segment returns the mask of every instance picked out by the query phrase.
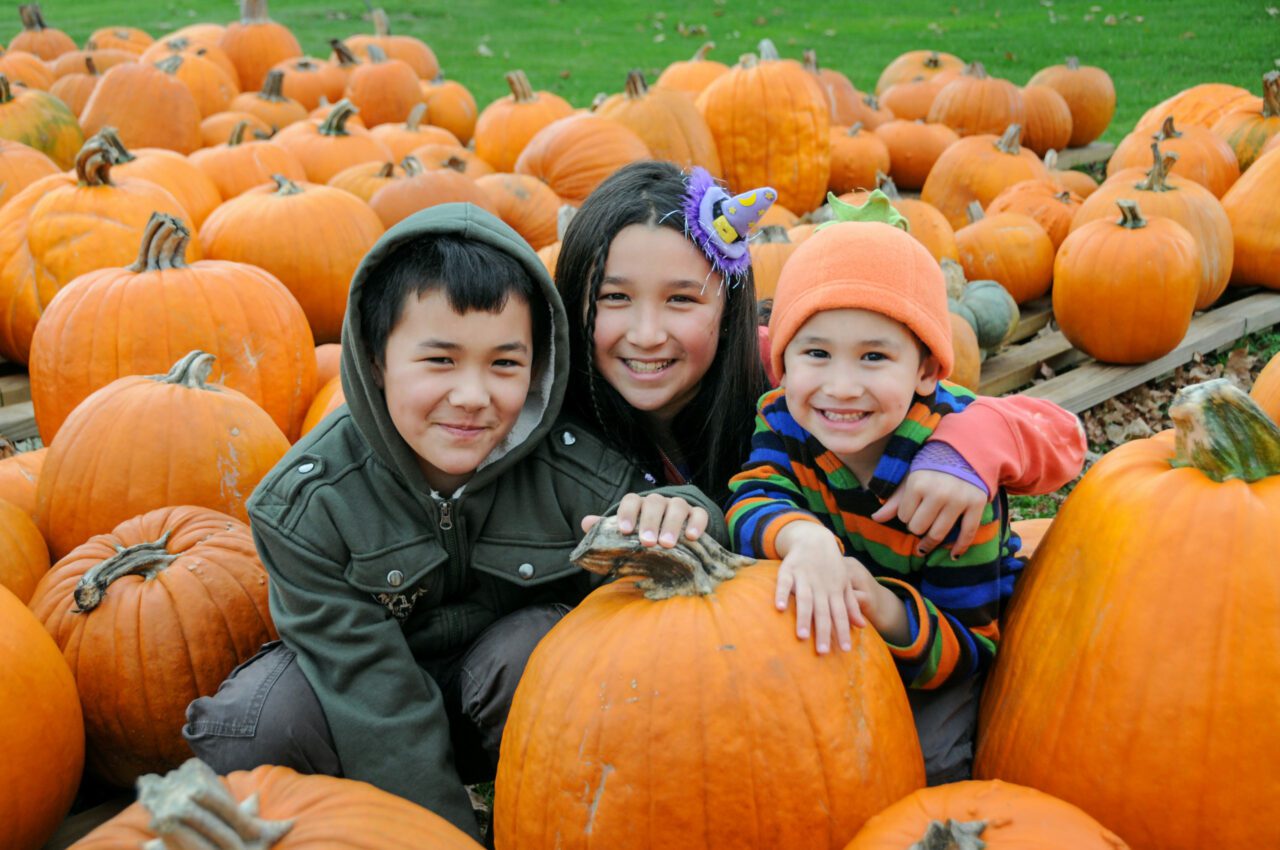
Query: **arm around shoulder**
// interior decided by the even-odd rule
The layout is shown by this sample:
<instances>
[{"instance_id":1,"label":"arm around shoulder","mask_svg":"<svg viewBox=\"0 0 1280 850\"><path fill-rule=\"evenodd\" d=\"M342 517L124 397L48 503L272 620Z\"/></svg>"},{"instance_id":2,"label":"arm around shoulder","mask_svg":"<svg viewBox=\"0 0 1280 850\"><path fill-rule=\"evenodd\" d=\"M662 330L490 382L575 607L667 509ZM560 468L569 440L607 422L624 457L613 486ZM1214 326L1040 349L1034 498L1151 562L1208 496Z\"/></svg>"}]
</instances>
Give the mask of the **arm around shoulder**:
<instances>
[{"instance_id":1,"label":"arm around shoulder","mask_svg":"<svg viewBox=\"0 0 1280 850\"><path fill-rule=\"evenodd\" d=\"M1013 495L1031 495L1053 492L1075 478L1081 472L1087 446L1083 429L1077 417L1053 402L1028 396L1016 395L1003 397L981 397L974 400L961 412L943 417L930 439L948 444L962 456L982 479L991 494L1002 488Z\"/></svg>"}]
</instances>

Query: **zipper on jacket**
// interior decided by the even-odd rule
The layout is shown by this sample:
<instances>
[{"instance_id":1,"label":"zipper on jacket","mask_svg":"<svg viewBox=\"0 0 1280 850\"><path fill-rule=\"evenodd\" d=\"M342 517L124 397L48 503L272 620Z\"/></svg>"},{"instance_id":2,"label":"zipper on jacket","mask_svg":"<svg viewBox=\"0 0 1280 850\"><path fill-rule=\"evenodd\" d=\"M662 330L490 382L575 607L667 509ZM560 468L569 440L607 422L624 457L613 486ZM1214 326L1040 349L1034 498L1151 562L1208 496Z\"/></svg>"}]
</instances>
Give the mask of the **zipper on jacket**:
<instances>
[{"instance_id":1,"label":"zipper on jacket","mask_svg":"<svg viewBox=\"0 0 1280 850\"><path fill-rule=\"evenodd\" d=\"M445 590L446 598L451 598L462 592L465 583L466 565L462 562L459 541L453 517L454 500L442 499L439 503L439 520L438 525L448 560L448 568L445 573Z\"/></svg>"},{"instance_id":2,"label":"zipper on jacket","mask_svg":"<svg viewBox=\"0 0 1280 850\"><path fill-rule=\"evenodd\" d=\"M452 509L453 504L451 500L442 500L440 503L440 513L439 528L444 531L449 531L453 530Z\"/></svg>"}]
</instances>

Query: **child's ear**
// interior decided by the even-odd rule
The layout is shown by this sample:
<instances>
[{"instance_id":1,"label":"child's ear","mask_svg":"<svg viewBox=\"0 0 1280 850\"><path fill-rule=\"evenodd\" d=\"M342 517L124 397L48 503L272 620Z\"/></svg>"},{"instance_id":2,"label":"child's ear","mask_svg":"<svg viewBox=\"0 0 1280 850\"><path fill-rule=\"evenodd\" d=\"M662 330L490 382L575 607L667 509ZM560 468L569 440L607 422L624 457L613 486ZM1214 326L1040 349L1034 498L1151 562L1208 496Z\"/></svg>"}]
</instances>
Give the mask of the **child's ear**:
<instances>
[{"instance_id":1,"label":"child's ear","mask_svg":"<svg viewBox=\"0 0 1280 850\"><path fill-rule=\"evenodd\" d=\"M941 370L941 365L938 359L930 353L922 361L919 369L916 395L929 395L936 390Z\"/></svg>"},{"instance_id":2,"label":"child's ear","mask_svg":"<svg viewBox=\"0 0 1280 850\"><path fill-rule=\"evenodd\" d=\"M382 368L375 359L371 363L371 372L374 382L379 389L385 390L384 379L384 374Z\"/></svg>"}]
</instances>

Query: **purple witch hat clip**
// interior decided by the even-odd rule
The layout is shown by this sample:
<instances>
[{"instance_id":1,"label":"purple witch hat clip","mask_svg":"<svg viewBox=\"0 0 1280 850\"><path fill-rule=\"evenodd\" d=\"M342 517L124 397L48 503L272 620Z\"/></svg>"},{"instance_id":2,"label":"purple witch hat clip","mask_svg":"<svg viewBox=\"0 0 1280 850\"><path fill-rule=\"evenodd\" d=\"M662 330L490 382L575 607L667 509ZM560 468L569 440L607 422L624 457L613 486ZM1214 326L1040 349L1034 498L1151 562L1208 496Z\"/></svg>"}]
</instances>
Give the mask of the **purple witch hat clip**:
<instances>
[{"instance_id":1,"label":"purple witch hat clip","mask_svg":"<svg viewBox=\"0 0 1280 850\"><path fill-rule=\"evenodd\" d=\"M770 187L762 187L731 197L704 168L696 167L689 174L683 208L688 234L709 259L714 270L727 279L745 274L751 263L747 242L758 226L760 220L777 199L777 192Z\"/></svg>"}]
</instances>

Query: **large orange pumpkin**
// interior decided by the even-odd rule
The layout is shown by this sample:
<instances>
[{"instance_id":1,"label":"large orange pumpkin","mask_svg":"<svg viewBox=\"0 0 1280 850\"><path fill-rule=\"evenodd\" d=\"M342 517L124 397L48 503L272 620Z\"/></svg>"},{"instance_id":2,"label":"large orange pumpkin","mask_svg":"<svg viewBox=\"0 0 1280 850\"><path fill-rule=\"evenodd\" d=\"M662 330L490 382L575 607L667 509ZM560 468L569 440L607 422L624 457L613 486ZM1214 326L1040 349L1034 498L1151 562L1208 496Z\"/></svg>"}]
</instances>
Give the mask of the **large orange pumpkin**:
<instances>
[{"instance_id":1,"label":"large orange pumpkin","mask_svg":"<svg viewBox=\"0 0 1280 850\"><path fill-rule=\"evenodd\" d=\"M83 60L80 71L75 71L59 77L50 87L49 93L63 102L74 115L79 116L101 77L100 71L92 58L86 56Z\"/></svg>"},{"instance_id":2,"label":"large orange pumpkin","mask_svg":"<svg viewBox=\"0 0 1280 850\"><path fill-rule=\"evenodd\" d=\"M301 435L305 435L315 428L322 420L339 407L345 404L345 395L342 388L340 375L335 374L322 386L313 399L302 426Z\"/></svg>"},{"instance_id":3,"label":"large orange pumpkin","mask_svg":"<svg viewBox=\"0 0 1280 850\"><path fill-rule=\"evenodd\" d=\"M634 70L628 74L623 93L609 98L595 110L600 116L617 121L635 132L648 147L654 158L672 161L687 171L691 166L701 166L717 177L721 170L715 141L705 120L688 96L668 89L648 88L642 71Z\"/></svg>"},{"instance_id":4,"label":"large orange pumpkin","mask_svg":"<svg viewBox=\"0 0 1280 850\"><path fill-rule=\"evenodd\" d=\"M0 356L26 363L35 326L43 310L60 288L87 271L128 265L136 256L136 246L152 213L160 211L190 222L187 212L168 191L149 181L136 178L114 179L110 172L115 159L114 147L103 138L89 139L77 160L75 172L49 176L31 184L0 209ZM193 259L199 259L199 246L191 245Z\"/></svg>"},{"instance_id":5,"label":"large orange pumpkin","mask_svg":"<svg viewBox=\"0 0 1280 850\"><path fill-rule=\"evenodd\" d=\"M297 122L285 128L272 138L273 142L289 150L302 165L309 181L323 184L339 172L355 164L372 161L385 161L391 158L390 151L364 127L349 121L359 111L345 98L333 106L323 120L310 120Z\"/></svg>"},{"instance_id":6,"label":"large orange pumpkin","mask_svg":"<svg viewBox=\"0 0 1280 850\"><path fill-rule=\"evenodd\" d=\"M384 123L403 123L411 111L422 99L418 76L406 62L388 57L378 45L372 43L368 48L369 60L356 66L350 72L344 96L357 108L366 126L370 128Z\"/></svg>"},{"instance_id":7,"label":"large orange pumpkin","mask_svg":"<svg viewBox=\"0 0 1280 850\"><path fill-rule=\"evenodd\" d=\"M388 15L382 8L373 8L370 17L374 26L374 34L361 33L350 36L343 41L353 53L362 58L369 58L368 46L377 44L388 57L407 62L421 80L433 80L440 74L440 65L434 52L426 43L415 37L392 34Z\"/></svg>"},{"instance_id":8,"label":"large orange pumpkin","mask_svg":"<svg viewBox=\"0 0 1280 850\"><path fill-rule=\"evenodd\" d=\"M1123 444L1094 465L1067 499L1023 576L1002 629L1001 651L984 691L974 775L1025 784L1080 806L1139 850L1267 846L1275 840L1271 803L1280 793L1280 733L1275 722L1276 682L1280 670L1280 586L1275 577L1275 553L1280 545L1280 429L1224 378L1183 389L1169 409L1175 429ZM1206 581L1206 564L1218 568Z\"/></svg>"},{"instance_id":9,"label":"large orange pumpkin","mask_svg":"<svg viewBox=\"0 0 1280 850\"><path fill-rule=\"evenodd\" d=\"M895 120L880 125L874 131L885 143L889 153L890 165L889 174L902 189L918 191L924 184L935 163L944 151L960 139L955 131L943 124L930 124L920 120L909 121Z\"/></svg>"},{"instance_id":10,"label":"large orange pumpkin","mask_svg":"<svg viewBox=\"0 0 1280 850\"><path fill-rule=\"evenodd\" d=\"M958 73L963 70L965 64L963 60L952 54L931 50L912 50L897 56L883 69L875 87L875 92L880 95L889 87L897 83L922 77L927 79L947 72Z\"/></svg>"},{"instance_id":11,"label":"large orange pumpkin","mask_svg":"<svg viewBox=\"0 0 1280 850\"><path fill-rule=\"evenodd\" d=\"M1022 143L1042 157L1050 150L1067 148L1071 136L1072 120L1069 108L1065 100L1055 89L1041 85L1027 85L1021 90L1026 110L1026 123L1023 130Z\"/></svg>"},{"instance_id":12,"label":"large orange pumpkin","mask_svg":"<svg viewBox=\"0 0 1280 850\"><path fill-rule=\"evenodd\" d=\"M529 175L515 174L492 174L476 178L477 185L486 192L495 211L502 220L514 229L536 250L540 249L557 241L557 213L563 202L546 184Z\"/></svg>"},{"instance_id":13,"label":"large orange pumpkin","mask_svg":"<svg viewBox=\"0 0 1280 850\"><path fill-rule=\"evenodd\" d=\"M1113 176L1123 169L1136 167L1149 168L1153 165L1152 142L1158 143L1162 152L1178 154L1178 159L1172 170L1173 174L1189 178L1203 185L1220 199L1241 174L1234 152L1228 144L1207 128L1193 125L1177 129L1173 117L1168 117L1159 132L1152 134L1136 131L1124 137L1107 163L1107 176Z\"/></svg>"},{"instance_id":14,"label":"large orange pumpkin","mask_svg":"<svg viewBox=\"0 0 1280 850\"><path fill-rule=\"evenodd\" d=\"M1243 107L1228 113L1212 125L1211 131L1224 140L1236 155L1241 172L1246 171L1271 139L1280 135L1280 71L1272 70L1263 76L1263 101L1255 107Z\"/></svg>"},{"instance_id":15,"label":"large orange pumpkin","mask_svg":"<svg viewBox=\"0 0 1280 850\"><path fill-rule=\"evenodd\" d=\"M1072 344L1099 360L1114 363L1144 363L1157 359L1177 347L1189 327L1202 276L1200 250L1191 234L1179 223L1165 217L1144 218L1135 200L1119 199L1121 219L1097 219L1072 232L1059 248L1054 265L1053 310L1062 332Z\"/></svg>"},{"instance_id":16,"label":"large orange pumpkin","mask_svg":"<svg viewBox=\"0 0 1280 850\"><path fill-rule=\"evenodd\" d=\"M0 138L0 206L27 186L41 178L60 173L61 169L45 154L22 143Z\"/></svg>"},{"instance_id":17,"label":"large orange pumpkin","mask_svg":"<svg viewBox=\"0 0 1280 850\"><path fill-rule=\"evenodd\" d=\"M273 175L278 174L295 181L305 180L305 173L301 164L289 150L267 139L245 139L249 131L249 122L240 121L225 143L203 149L192 154L189 160L215 183L221 197L225 200L233 199L254 187L271 184Z\"/></svg>"},{"instance_id":18,"label":"large orange pumpkin","mask_svg":"<svg viewBox=\"0 0 1280 850\"><path fill-rule=\"evenodd\" d=\"M986 215L975 201L970 210L971 223L955 233L961 264L969 280L985 279L998 281L1020 305L1048 293L1053 280L1055 247L1046 230L1031 216L1018 212L1000 212Z\"/></svg>"},{"instance_id":19,"label":"large orange pumpkin","mask_svg":"<svg viewBox=\"0 0 1280 850\"><path fill-rule=\"evenodd\" d=\"M478 110L474 97L468 89L456 80L448 80L441 74L430 80L423 80L420 84L421 99L427 106L426 119L430 124L449 131L464 145L469 144L474 135L478 119Z\"/></svg>"},{"instance_id":20,"label":"large orange pumpkin","mask_svg":"<svg viewBox=\"0 0 1280 850\"><path fill-rule=\"evenodd\" d=\"M954 312L949 312L953 353L953 368L947 380L965 387L975 392L979 390L981 374L982 353L975 331L966 319Z\"/></svg>"},{"instance_id":21,"label":"large orange pumpkin","mask_svg":"<svg viewBox=\"0 0 1280 850\"><path fill-rule=\"evenodd\" d=\"M306 182L294 182L276 175L274 184L255 187L216 209L199 233L209 258L254 264L280 279L303 307L317 343L339 341L351 278L357 266L385 230L377 215L362 200L342 190Z\"/></svg>"},{"instance_id":22,"label":"large orange pumpkin","mask_svg":"<svg viewBox=\"0 0 1280 850\"><path fill-rule=\"evenodd\" d=\"M309 112L320 106L322 99L329 103L335 103L342 98L348 75L336 66L314 57L303 56L280 61L273 69L283 72L282 94L298 102Z\"/></svg>"},{"instance_id":23,"label":"large orange pumpkin","mask_svg":"<svg viewBox=\"0 0 1280 850\"><path fill-rule=\"evenodd\" d=\"M968 847L1000 850L1127 850L1128 845L1078 807L1031 788L996 780L956 782L923 789L908 796L873 817L844 850L906 850L913 847L964 848Z\"/></svg>"},{"instance_id":24,"label":"large orange pumpkin","mask_svg":"<svg viewBox=\"0 0 1280 850\"><path fill-rule=\"evenodd\" d=\"M1201 263L1201 280L1194 309L1205 309L1219 298L1227 286L1234 265L1232 224L1221 202L1207 189L1193 180L1174 176L1176 154L1161 154L1157 151L1158 162L1145 172L1142 168L1126 169L1109 179L1079 207L1070 227L1075 230L1096 219L1114 215L1114 203L1123 198L1131 198L1139 203L1145 215L1166 217L1176 221L1188 230L1200 249Z\"/></svg>"},{"instance_id":25,"label":"large orange pumpkin","mask_svg":"<svg viewBox=\"0 0 1280 850\"><path fill-rule=\"evenodd\" d=\"M1109 74L1100 67L1080 65L1078 57L1067 57L1064 64L1051 66L1040 70L1031 77L1028 84L1046 86L1058 92L1066 102L1071 116L1071 131L1068 143L1072 148L1087 145L1100 137L1109 125L1114 114L1116 99L1114 84Z\"/></svg>"},{"instance_id":26,"label":"large orange pumpkin","mask_svg":"<svg viewBox=\"0 0 1280 850\"><path fill-rule=\"evenodd\" d=\"M986 212L991 215L1007 212L1023 213L1036 220L1045 230L1052 241L1055 253L1069 232L1082 203L1082 198L1053 180L1025 180L1006 188L988 205Z\"/></svg>"},{"instance_id":27,"label":"large orange pumpkin","mask_svg":"<svg viewBox=\"0 0 1280 850\"><path fill-rule=\"evenodd\" d=\"M212 40L182 35L176 33L152 43L137 60L141 62L158 63L174 55L191 56L216 64L225 74L237 93L242 90L236 66L222 49L218 47L216 38Z\"/></svg>"},{"instance_id":28,"label":"large orange pumpkin","mask_svg":"<svg viewBox=\"0 0 1280 850\"><path fill-rule=\"evenodd\" d=\"M187 705L197 697L212 695L231 670L276 637L268 609L266 573L258 557L248 525L224 513L200 507L162 507L125 521L106 534L94 536L61 559L41 580L29 606L58 644L75 677L85 720L89 769L110 784L129 788L142 773L167 770L190 758L190 750L180 733Z\"/></svg>"},{"instance_id":29,"label":"large orange pumpkin","mask_svg":"<svg viewBox=\"0 0 1280 850\"><path fill-rule=\"evenodd\" d=\"M114 147L115 159L112 172L117 178L135 178L151 182L169 191L189 214L192 223L197 229L208 216L223 200L216 184L208 175L186 157L173 151L162 148L148 148L128 149L113 128L104 128L99 136Z\"/></svg>"},{"instance_id":30,"label":"large orange pumpkin","mask_svg":"<svg viewBox=\"0 0 1280 850\"><path fill-rule=\"evenodd\" d=\"M150 34L140 28L124 26L106 26L95 30L86 41L86 46L91 45L95 49L117 49L139 54L146 50L156 40Z\"/></svg>"},{"instance_id":31,"label":"large orange pumpkin","mask_svg":"<svg viewBox=\"0 0 1280 850\"><path fill-rule=\"evenodd\" d=\"M34 90L18 91L12 88L9 77L0 71L0 138L20 142L46 154L62 169L73 165L76 154L83 143L84 136L75 115L57 98L42 91Z\"/></svg>"},{"instance_id":32,"label":"large orange pumpkin","mask_svg":"<svg viewBox=\"0 0 1280 850\"><path fill-rule=\"evenodd\" d=\"M795 249L796 245L792 243L785 228L777 225L767 225L760 228L757 235L749 241L749 250L751 258L754 283L757 300L774 297L781 270Z\"/></svg>"},{"instance_id":33,"label":"large orange pumpkin","mask_svg":"<svg viewBox=\"0 0 1280 850\"><path fill-rule=\"evenodd\" d=\"M562 98L548 91L534 91L524 71L516 70L505 75L512 94L493 101L479 115L474 132L476 153L499 172L511 172L523 149L536 134L551 123L573 113L573 107Z\"/></svg>"},{"instance_id":34,"label":"large orange pumpkin","mask_svg":"<svg viewBox=\"0 0 1280 850\"><path fill-rule=\"evenodd\" d=\"M966 137L946 148L936 162L922 188L921 199L933 205L946 217L954 229L966 226L968 206L975 200L985 207L1007 187L1027 179L1046 179L1049 172L1034 152L1019 144L1020 126L1009 125L1002 136L982 135Z\"/></svg>"},{"instance_id":35,"label":"large orange pumpkin","mask_svg":"<svg viewBox=\"0 0 1280 850\"><path fill-rule=\"evenodd\" d=\"M288 449L289 441L266 412L239 391L206 383L213 357L197 350L184 357L166 375L124 376L93 393L66 418L45 462L37 487L37 520L55 558L62 557L95 534L106 533L124 520L163 506L188 504L214 508L247 522L245 502L256 485Z\"/></svg>"},{"instance_id":36,"label":"large orange pumpkin","mask_svg":"<svg viewBox=\"0 0 1280 850\"><path fill-rule=\"evenodd\" d=\"M77 49L74 40L66 33L58 29L49 27L44 20L39 2L19 4L19 15L24 29L10 40L9 49L25 51L34 54L47 62L52 61L62 54Z\"/></svg>"},{"instance_id":37,"label":"large orange pumpkin","mask_svg":"<svg viewBox=\"0 0 1280 850\"><path fill-rule=\"evenodd\" d=\"M588 569L620 568L623 578L599 588L558 623L534 651L516 692L504 734L496 784L495 846L524 849L608 847L617 850L636 848L842 848L873 813L923 785L922 759L906 695L887 648L873 629L854 629L852 651L819 655L794 635L794 614L773 609L777 562L708 571L708 562L689 552L679 559L655 554L644 563L629 563L626 554L587 554Z\"/></svg>"},{"instance_id":38,"label":"large orange pumpkin","mask_svg":"<svg viewBox=\"0 0 1280 850\"><path fill-rule=\"evenodd\" d=\"M534 176L544 181L567 203L580 205L595 188L616 170L631 162L651 158L646 144L634 132L618 122L589 113L571 115L551 123L538 132L529 142L516 161L513 171Z\"/></svg>"},{"instance_id":39,"label":"large orange pumpkin","mask_svg":"<svg viewBox=\"0 0 1280 850\"><path fill-rule=\"evenodd\" d=\"M1256 97L1247 89L1234 85L1222 83L1201 83L1179 92L1147 110L1134 127L1134 132L1151 134L1158 131L1167 118L1173 117L1179 126L1198 125L1208 129L1224 115L1256 101Z\"/></svg>"},{"instance_id":40,"label":"large orange pumpkin","mask_svg":"<svg viewBox=\"0 0 1280 850\"><path fill-rule=\"evenodd\" d=\"M29 89L47 91L57 77L50 71L50 67L37 56L29 52L14 50L6 51L0 48L0 73L7 77L13 84L25 86Z\"/></svg>"},{"instance_id":41,"label":"large orange pumpkin","mask_svg":"<svg viewBox=\"0 0 1280 850\"><path fill-rule=\"evenodd\" d=\"M43 536L28 512L21 507L0 498L0 585L13 592L24 605L30 600L39 580L50 569L49 552Z\"/></svg>"},{"instance_id":42,"label":"large orange pumpkin","mask_svg":"<svg viewBox=\"0 0 1280 850\"><path fill-rule=\"evenodd\" d=\"M261 89L256 92L247 92L237 95L225 109L244 112L257 116L275 132L291 124L307 120L310 112L301 103L283 94L284 72L278 69L271 69L265 77Z\"/></svg>"},{"instance_id":43,"label":"large orange pumpkin","mask_svg":"<svg viewBox=\"0 0 1280 850\"><path fill-rule=\"evenodd\" d=\"M159 840L183 821L176 817L159 817L150 809L161 799L213 815L213 822L224 822L230 812L239 812L234 825L226 828L244 841L260 841L254 845L273 850L480 850L480 846L447 821L424 808L363 782L319 775L304 775L282 766L264 766L219 777L203 763L194 759L164 778L152 775L143 778L140 800L72 846L76 850L133 850Z\"/></svg>"},{"instance_id":44,"label":"large orange pumpkin","mask_svg":"<svg viewBox=\"0 0 1280 850\"><path fill-rule=\"evenodd\" d=\"M175 53L155 63L156 67L170 74L187 88L193 97L202 120L212 115L230 109L233 101L240 93L235 75L204 55L190 53Z\"/></svg>"},{"instance_id":45,"label":"large orange pumpkin","mask_svg":"<svg viewBox=\"0 0 1280 850\"><path fill-rule=\"evenodd\" d=\"M403 123L384 123L372 128L370 132L372 136L383 143L391 153L393 162L398 162L414 150L428 144L445 144L455 146L460 146L459 140L450 132L442 127L422 123L427 110L427 104L419 102L410 111Z\"/></svg>"},{"instance_id":46,"label":"large orange pumpkin","mask_svg":"<svg viewBox=\"0 0 1280 850\"><path fill-rule=\"evenodd\" d=\"M290 292L273 275L253 265L210 259L188 265L183 259L190 232L172 217L156 213L143 236L137 260L125 269L105 269L85 274L63 289L46 310L33 339L30 364L32 402L42 439L49 445L71 411L94 391L125 375L165 372L180 356L198 347L216 357L213 380L243 393L266 410L284 434L296 440L315 384L314 344L305 313ZM101 357L102 351L113 351L113 357Z\"/></svg>"},{"instance_id":47,"label":"large orange pumpkin","mask_svg":"<svg viewBox=\"0 0 1280 850\"><path fill-rule=\"evenodd\" d=\"M830 131L831 167L829 190L837 194L863 189L869 190L876 187L878 176L890 171L891 155L887 145L879 135L858 122L849 127L833 126Z\"/></svg>"},{"instance_id":48,"label":"large orange pumpkin","mask_svg":"<svg viewBox=\"0 0 1280 850\"><path fill-rule=\"evenodd\" d=\"M965 67L965 71L940 90L932 103L926 119L932 123L943 123L955 130L962 137L976 135L1001 134L1010 124L1025 125L1026 109L1021 90L1009 81L989 76L981 62L975 62Z\"/></svg>"},{"instance_id":49,"label":"large orange pumpkin","mask_svg":"<svg viewBox=\"0 0 1280 850\"><path fill-rule=\"evenodd\" d=\"M241 90L252 91L260 88L267 73L279 62L303 55L297 40L288 28L271 20L268 15L267 0L240 0L241 19L227 26L218 44L235 66Z\"/></svg>"},{"instance_id":50,"label":"large orange pumpkin","mask_svg":"<svg viewBox=\"0 0 1280 850\"><path fill-rule=\"evenodd\" d=\"M131 147L158 147L188 154L202 147L200 125L203 116L191 90L175 76L160 67L142 63L125 63L109 69L95 87L81 115L81 124L86 133L95 133L107 126L115 127L122 140Z\"/></svg>"},{"instance_id":51,"label":"large orange pumpkin","mask_svg":"<svg viewBox=\"0 0 1280 850\"><path fill-rule=\"evenodd\" d=\"M411 156L402 161L403 175L390 181L371 196L368 205L382 222L384 227L389 228L418 211L444 203L459 202L472 203L496 215L496 208L485 191L472 179L454 168L424 169L420 162Z\"/></svg>"},{"instance_id":52,"label":"large orange pumpkin","mask_svg":"<svg viewBox=\"0 0 1280 850\"><path fill-rule=\"evenodd\" d=\"M714 42L709 41L702 44L690 59L670 63L660 74L654 86L656 86L685 93L695 100L708 85L720 76L728 72L729 67L723 63L707 59L707 54L716 47Z\"/></svg>"},{"instance_id":53,"label":"large orange pumpkin","mask_svg":"<svg viewBox=\"0 0 1280 850\"><path fill-rule=\"evenodd\" d=\"M807 213L823 204L830 175L830 103L815 77L794 60L781 60L773 44L766 39L759 44L759 57L748 54L743 61L709 85L696 101L715 139L724 179L737 192L770 185L778 192L778 203L799 214Z\"/></svg>"},{"instance_id":54,"label":"large orange pumpkin","mask_svg":"<svg viewBox=\"0 0 1280 850\"><path fill-rule=\"evenodd\" d=\"M36 490L38 478L48 451L47 446L35 450L20 452L7 458L0 459L0 498L19 507L30 516L34 518L36 505Z\"/></svg>"},{"instance_id":55,"label":"large orange pumpkin","mask_svg":"<svg viewBox=\"0 0 1280 850\"><path fill-rule=\"evenodd\" d=\"M1234 253L1231 283L1235 285L1261 285L1271 289L1280 289L1280 203L1275 202L1280 195L1280 146L1263 154L1221 200L1231 224L1234 246Z\"/></svg>"},{"instance_id":56,"label":"large orange pumpkin","mask_svg":"<svg viewBox=\"0 0 1280 850\"><path fill-rule=\"evenodd\" d=\"M52 639L38 620L12 592L0 586L0 658L4 658L4 671L0 678L0 749L4 754L0 766L0 846L14 850L40 850L71 807L80 783L84 759L84 726L74 678Z\"/></svg>"}]
</instances>

